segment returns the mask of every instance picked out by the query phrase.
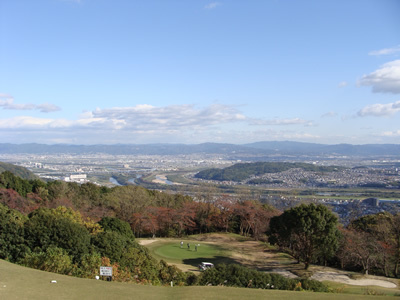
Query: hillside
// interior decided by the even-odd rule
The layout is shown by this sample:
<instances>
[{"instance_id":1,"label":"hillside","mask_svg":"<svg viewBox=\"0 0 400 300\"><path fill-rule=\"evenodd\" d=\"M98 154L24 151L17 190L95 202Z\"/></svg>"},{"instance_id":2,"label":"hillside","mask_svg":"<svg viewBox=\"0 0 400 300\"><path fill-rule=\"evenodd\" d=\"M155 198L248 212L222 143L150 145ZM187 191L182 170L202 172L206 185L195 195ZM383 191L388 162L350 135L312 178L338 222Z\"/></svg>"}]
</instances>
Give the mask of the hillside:
<instances>
[{"instance_id":1,"label":"hillside","mask_svg":"<svg viewBox=\"0 0 400 300\"><path fill-rule=\"evenodd\" d=\"M123 299L132 299L133 296L138 299L187 299L195 297L197 299L260 299L264 298L273 299L347 299L350 294L324 293L300 292L222 287L208 287L204 286L184 287L169 287L131 284L116 282L99 281L92 279L84 279L36 270L20 266L1 260L0 261L0 298L5 299ZM365 295L356 295L352 294L351 298L355 300L360 299L365 299ZM57 283L51 283L54 279ZM368 297L374 299L373 295Z\"/></svg>"},{"instance_id":2,"label":"hillside","mask_svg":"<svg viewBox=\"0 0 400 300\"><path fill-rule=\"evenodd\" d=\"M27 169L23 167L17 166L12 164L1 162L0 163L0 173L1 173L5 171L9 171L13 173L15 175L22 178L22 179L31 180L38 179L38 177L33 173Z\"/></svg>"},{"instance_id":3,"label":"hillside","mask_svg":"<svg viewBox=\"0 0 400 300\"><path fill-rule=\"evenodd\" d=\"M259 176L268 173L276 173L285 171L290 169L297 168L302 169L306 171L323 172L332 172L337 171L341 167L329 166L319 166L311 164L303 163L272 162L257 162L255 163L239 163L229 167L222 169L213 168L201 171L194 176L197 178L208 180L227 181L236 181L238 182L247 179L251 176Z\"/></svg>"}]
</instances>

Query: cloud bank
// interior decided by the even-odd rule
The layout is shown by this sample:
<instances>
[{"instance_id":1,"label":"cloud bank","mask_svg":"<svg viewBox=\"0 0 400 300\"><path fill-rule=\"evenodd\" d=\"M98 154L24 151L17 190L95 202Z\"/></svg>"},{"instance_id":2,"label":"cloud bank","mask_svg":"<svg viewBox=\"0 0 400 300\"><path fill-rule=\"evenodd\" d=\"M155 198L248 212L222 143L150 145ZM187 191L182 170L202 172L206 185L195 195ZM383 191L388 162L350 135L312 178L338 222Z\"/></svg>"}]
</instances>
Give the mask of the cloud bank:
<instances>
[{"instance_id":1,"label":"cloud bank","mask_svg":"<svg viewBox=\"0 0 400 300\"><path fill-rule=\"evenodd\" d=\"M157 141L162 142L175 142L193 143L211 141L225 141L237 142L239 137L243 140L256 140L265 139L264 132L269 132L270 136L306 138L310 139L311 135L284 130L275 131L267 127L286 126L310 126L312 122L300 118L284 119L274 119L270 120L249 118L232 106L219 104L215 104L200 108L193 105L175 105L160 107L144 104L131 107L115 107L102 109L98 108L92 111L85 112L74 120L51 118L41 118L29 116L21 116L5 119L0 119L0 133L7 136L12 133L16 136L21 135L48 143L56 142L73 143L129 143L144 143ZM249 125L263 128L261 130L255 129L251 131L245 128ZM254 133L254 137L251 136L250 132ZM271 132L280 132L275 135Z\"/></svg>"},{"instance_id":2,"label":"cloud bank","mask_svg":"<svg viewBox=\"0 0 400 300\"><path fill-rule=\"evenodd\" d=\"M396 54L394 53L400 52L400 45L390 48L386 48L369 52L369 55L378 56L385 55Z\"/></svg>"},{"instance_id":3,"label":"cloud bank","mask_svg":"<svg viewBox=\"0 0 400 300\"><path fill-rule=\"evenodd\" d=\"M385 64L375 71L367 75L364 75L361 80L357 84L365 86L372 86L372 91L375 93L387 93L400 94L400 60L395 60Z\"/></svg>"},{"instance_id":4,"label":"cloud bank","mask_svg":"<svg viewBox=\"0 0 400 300\"><path fill-rule=\"evenodd\" d=\"M377 104L369 105L361 109L357 114L358 116L363 117L367 116L386 117L391 116L395 114L400 111L400 101L397 101L393 103L381 104Z\"/></svg>"},{"instance_id":5,"label":"cloud bank","mask_svg":"<svg viewBox=\"0 0 400 300\"><path fill-rule=\"evenodd\" d=\"M11 96L4 94L0 94L0 105L3 109L14 110L38 110L41 112L46 113L53 112L61 110L61 108L53 104L47 103L45 103L37 105L29 103L25 104L15 104L14 102L14 98Z\"/></svg>"}]
</instances>

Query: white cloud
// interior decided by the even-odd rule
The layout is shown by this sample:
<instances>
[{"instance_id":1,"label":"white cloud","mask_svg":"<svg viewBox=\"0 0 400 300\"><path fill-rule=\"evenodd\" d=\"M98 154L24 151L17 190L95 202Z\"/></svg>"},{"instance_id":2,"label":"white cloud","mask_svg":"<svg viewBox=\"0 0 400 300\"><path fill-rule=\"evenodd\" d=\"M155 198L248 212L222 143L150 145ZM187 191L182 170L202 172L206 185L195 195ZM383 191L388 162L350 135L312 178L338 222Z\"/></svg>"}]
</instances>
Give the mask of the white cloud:
<instances>
[{"instance_id":1,"label":"white cloud","mask_svg":"<svg viewBox=\"0 0 400 300\"><path fill-rule=\"evenodd\" d=\"M265 129L265 125L280 125L309 126L312 122L298 118L286 119L264 120L248 118L232 106L215 104L204 107L197 107L193 105L178 105L158 107L145 104L131 107L115 107L84 112L74 120L50 118L39 118L27 116L22 116L5 119L0 119L0 136L9 136L11 132L15 138L22 137L23 142L34 141L34 142L57 143L63 142L70 143L92 144L133 143L152 143L156 142L163 143L197 143L215 141L238 143L247 141L264 140L262 132L266 133L270 129ZM299 133L295 130L290 132L282 131L270 131L269 139L282 138L311 139L315 136L304 133ZM262 130L248 131L247 125L259 125ZM4 99L6 105L11 103Z\"/></svg>"},{"instance_id":2,"label":"white cloud","mask_svg":"<svg viewBox=\"0 0 400 300\"><path fill-rule=\"evenodd\" d=\"M35 109L40 110L42 112L48 113L49 112L53 112L61 110L61 108L53 104L48 103L44 103L35 106Z\"/></svg>"},{"instance_id":3,"label":"white cloud","mask_svg":"<svg viewBox=\"0 0 400 300\"><path fill-rule=\"evenodd\" d=\"M224 105L215 104L201 109L196 108L192 105L181 105L161 107L156 107L148 105L138 105L134 107L118 107L106 109L97 109L91 112L85 112L76 120L35 118L24 116L0 120L0 129L23 128L29 129L39 127L43 129L59 128L72 129L70 128L112 130L124 130L132 132L179 131L192 130L234 122L246 121L246 117L232 107ZM2 100L6 106L11 103L7 100Z\"/></svg>"},{"instance_id":4,"label":"white cloud","mask_svg":"<svg viewBox=\"0 0 400 300\"><path fill-rule=\"evenodd\" d=\"M321 114L321 118L336 117L337 115L337 113L333 111L331 111L326 113L322 115Z\"/></svg>"},{"instance_id":5,"label":"white cloud","mask_svg":"<svg viewBox=\"0 0 400 300\"><path fill-rule=\"evenodd\" d=\"M102 119L107 122L117 123L124 128L128 129L142 129L146 128L159 129L178 129L204 127L232 122L242 121L247 118L232 107L218 104L215 104L208 107L200 109L196 108L192 105L180 105L161 107L156 107L149 105L138 105L134 107L118 107L107 109L97 109L92 112L94 118Z\"/></svg>"},{"instance_id":6,"label":"white cloud","mask_svg":"<svg viewBox=\"0 0 400 300\"><path fill-rule=\"evenodd\" d=\"M214 9L222 4L219 2L213 2L211 3L210 3L204 6L205 9Z\"/></svg>"},{"instance_id":7,"label":"white cloud","mask_svg":"<svg viewBox=\"0 0 400 300\"><path fill-rule=\"evenodd\" d=\"M367 75L364 75L361 80L357 81L359 85L372 86L372 91L376 93L392 93L396 94L400 93L400 60L395 60L385 64L375 71Z\"/></svg>"},{"instance_id":8,"label":"white cloud","mask_svg":"<svg viewBox=\"0 0 400 300\"><path fill-rule=\"evenodd\" d=\"M387 131L382 133L381 136L388 137L400 137L400 130L395 130L397 131Z\"/></svg>"},{"instance_id":9,"label":"white cloud","mask_svg":"<svg viewBox=\"0 0 400 300\"><path fill-rule=\"evenodd\" d=\"M25 104L16 104L14 103L14 99L12 96L5 94L0 94L0 107L3 107L3 109L16 110L38 110L45 113L57 111L61 110L61 108L53 104L47 103L37 105L29 103Z\"/></svg>"},{"instance_id":10,"label":"white cloud","mask_svg":"<svg viewBox=\"0 0 400 300\"><path fill-rule=\"evenodd\" d=\"M344 81L343 81L339 83L338 86L340 88L346 87L348 84L348 82Z\"/></svg>"},{"instance_id":11,"label":"white cloud","mask_svg":"<svg viewBox=\"0 0 400 300\"><path fill-rule=\"evenodd\" d=\"M357 114L357 115L361 117L368 116L387 117L395 114L400 111L400 101L397 101L393 103L381 104L377 104L369 105L361 109Z\"/></svg>"},{"instance_id":12,"label":"white cloud","mask_svg":"<svg viewBox=\"0 0 400 300\"><path fill-rule=\"evenodd\" d=\"M400 45L390 48L386 48L369 52L369 55L379 56L382 55L387 55L394 54L398 52L400 52Z\"/></svg>"},{"instance_id":13,"label":"white cloud","mask_svg":"<svg viewBox=\"0 0 400 300\"><path fill-rule=\"evenodd\" d=\"M8 119L0 119L0 128L3 129L22 129L20 128L29 129L42 128L49 125L53 120L51 119L37 118L26 116L18 116L20 117L16 117Z\"/></svg>"},{"instance_id":14,"label":"white cloud","mask_svg":"<svg viewBox=\"0 0 400 300\"><path fill-rule=\"evenodd\" d=\"M312 122L299 118L294 118L290 119L280 119L266 120L254 119L251 121L251 125L299 125L312 126Z\"/></svg>"}]
</instances>

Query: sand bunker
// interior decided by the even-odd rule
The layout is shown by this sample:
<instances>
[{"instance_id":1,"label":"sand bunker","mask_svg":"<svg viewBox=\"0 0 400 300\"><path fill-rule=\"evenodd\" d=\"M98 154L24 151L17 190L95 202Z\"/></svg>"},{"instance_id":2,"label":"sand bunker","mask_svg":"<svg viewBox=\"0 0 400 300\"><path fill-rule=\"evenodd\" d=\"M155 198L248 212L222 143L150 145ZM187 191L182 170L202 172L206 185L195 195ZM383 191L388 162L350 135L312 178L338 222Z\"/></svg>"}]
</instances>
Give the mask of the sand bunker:
<instances>
[{"instance_id":1,"label":"sand bunker","mask_svg":"<svg viewBox=\"0 0 400 300\"><path fill-rule=\"evenodd\" d=\"M147 245L157 241L161 239L142 239L144 240L140 240L137 242L141 245Z\"/></svg>"},{"instance_id":2,"label":"sand bunker","mask_svg":"<svg viewBox=\"0 0 400 300\"><path fill-rule=\"evenodd\" d=\"M320 281L331 281L338 282L350 285L367 286L373 285L388 288L395 288L398 286L392 282L387 281L383 280L373 279L352 279L348 276L347 275L335 272L324 272L318 271L313 274L310 279L314 279Z\"/></svg>"}]
</instances>

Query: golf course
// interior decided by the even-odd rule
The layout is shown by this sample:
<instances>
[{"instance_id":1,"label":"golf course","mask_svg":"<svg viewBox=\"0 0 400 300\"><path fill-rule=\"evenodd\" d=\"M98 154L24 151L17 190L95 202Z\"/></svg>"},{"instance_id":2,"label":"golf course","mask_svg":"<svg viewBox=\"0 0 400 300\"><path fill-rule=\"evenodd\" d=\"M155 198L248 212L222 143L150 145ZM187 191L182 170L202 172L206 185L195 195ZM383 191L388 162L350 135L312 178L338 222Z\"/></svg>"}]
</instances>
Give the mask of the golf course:
<instances>
[{"instance_id":1,"label":"golf course","mask_svg":"<svg viewBox=\"0 0 400 300\"><path fill-rule=\"evenodd\" d=\"M288 276L311 276L325 274L330 279L323 282L331 288L332 293L319 293L300 291L287 291L241 288L218 286L157 286L79 278L31 269L0 260L0 299L133 299L184 299L188 298L203 299L294 299L373 299L384 295L388 297L400 295L396 280L392 280L382 277L369 276L365 277L358 274L359 278L349 273L334 269L317 266L311 266L309 271L304 272L302 265L297 263L287 255L279 252L263 243L232 234L206 234L202 235L191 236L185 239L137 239L141 244L147 247L155 258L164 260L179 267L183 270L200 274L197 267L200 262L205 261L215 263L234 263L268 272L276 272ZM357 282L361 285L350 284L336 281L335 274L339 277L351 276L353 281Z\"/></svg>"},{"instance_id":2,"label":"golf course","mask_svg":"<svg viewBox=\"0 0 400 300\"><path fill-rule=\"evenodd\" d=\"M160 239L139 239L139 243L147 247L155 258L164 260L170 264L175 265L183 271L190 271L200 275L198 265L202 262L210 262L216 265L220 263L230 264L232 263L237 264L261 271L275 273L291 278L306 277L324 282L335 292L357 294L396 295L400 295L400 291L398 288L398 280L378 276L364 275L357 273L339 270L333 268L313 265L306 271L303 264L299 264L293 258L262 242L247 238L234 234L211 233L211 234L194 235L182 240L178 239L158 238ZM179 245L183 241L183 247ZM196 250L193 246L198 245ZM190 248L186 247L189 243Z\"/></svg>"},{"instance_id":3,"label":"golf course","mask_svg":"<svg viewBox=\"0 0 400 300\"><path fill-rule=\"evenodd\" d=\"M143 285L78 278L41 271L24 267L0 260L0 299L134 299L187 299L191 298L200 299L261 299L265 298L272 299L350 299L366 299L366 296L362 294L353 294L321 293L268 290L237 288L216 286L171 287ZM379 298L376 296L368 296L368 299Z\"/></svg>"}]
</instances>

